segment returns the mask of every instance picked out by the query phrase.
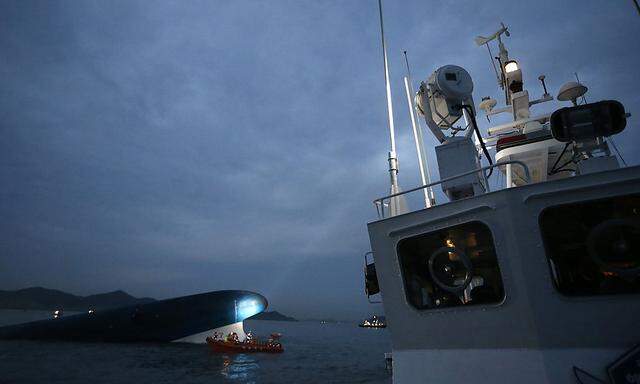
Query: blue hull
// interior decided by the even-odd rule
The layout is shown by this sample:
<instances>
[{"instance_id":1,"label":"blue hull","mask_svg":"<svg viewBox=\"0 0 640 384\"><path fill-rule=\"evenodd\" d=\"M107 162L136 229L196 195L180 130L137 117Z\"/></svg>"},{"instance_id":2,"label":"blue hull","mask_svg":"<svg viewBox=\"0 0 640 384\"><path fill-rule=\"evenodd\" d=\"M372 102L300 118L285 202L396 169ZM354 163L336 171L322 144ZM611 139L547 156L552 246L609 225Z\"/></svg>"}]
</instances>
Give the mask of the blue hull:
<instances>
[{"instance_id":1,"label":"blue hull","mask_svg":"<svg viewBox=\"0 0 640 384\"><path fill-rule=\"evenodd\" d=\"M216 328L239 322L264 310L269 305L263 296L249 291L230 290L211 292L158 301L146 304L94 312L90 314L81 314L8 326L0 327L0 339L20 339L122 342L168 342Z\"/></svg>"}]
</instances>

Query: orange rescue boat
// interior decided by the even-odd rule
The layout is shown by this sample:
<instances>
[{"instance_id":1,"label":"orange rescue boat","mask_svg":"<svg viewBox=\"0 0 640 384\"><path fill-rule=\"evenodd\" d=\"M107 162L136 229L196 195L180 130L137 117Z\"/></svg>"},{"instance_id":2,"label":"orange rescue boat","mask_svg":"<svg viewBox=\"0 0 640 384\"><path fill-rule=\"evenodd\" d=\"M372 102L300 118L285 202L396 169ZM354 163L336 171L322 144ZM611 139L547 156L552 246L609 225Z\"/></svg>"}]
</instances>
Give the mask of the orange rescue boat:
<instances>
[{"instance_id":1,"label":"orange rescue boat","mask_svg":"<svg viewBox=\"0 0 640 384\"><path fill-rule=\"evenodd\" d=\"M206 340L212 351L216 352L233 353L281 353L285 350L282 345L278 340L280 336L279 334L272 334L270 339L266 342L261 342L254 339L248 339L244 341L240 341L235 337L228 337L225 339L211 337L207 337Z\"/></svg>"}]
</instances>

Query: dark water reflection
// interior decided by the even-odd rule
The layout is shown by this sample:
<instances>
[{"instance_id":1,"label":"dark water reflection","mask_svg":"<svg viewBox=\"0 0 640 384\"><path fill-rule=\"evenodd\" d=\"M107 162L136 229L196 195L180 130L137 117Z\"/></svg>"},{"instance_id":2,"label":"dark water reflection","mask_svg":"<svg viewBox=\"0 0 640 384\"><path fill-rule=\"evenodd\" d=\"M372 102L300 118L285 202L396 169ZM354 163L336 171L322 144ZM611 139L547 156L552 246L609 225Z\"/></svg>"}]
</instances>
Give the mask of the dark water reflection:
<instances>
[{"instance_id":1,"label":"dark water reflection","mask_svg":"<svg viewBox=\"0 0 640 384\"><path fill-rule=\"evenodd\" d=\"M249 321L246 327L258 335L267 335L272 332L282 332L285 349L284 354L219 354L211 352L206 345L176 343L162 344L122 344L74 343L18 341L0 341L0 383L152 383L366 383L390 383L390 376L385 372L383 354L391 349L386 330L362 329L352 324L322 324L315 322L302 322L296 323L261 321Z\"/></svg>"},{"instance_id":2,"label":"dark water reflection","mask_svg":"<svg viewBox=\"0 0 640 384\"><path fill-rule=\"evenodd\" d=\"M233 380L246 380L255 376L259 366L258 361L249 355L239 354L241 355L227 355L223 356L223 367L220 373L225 378Z\"/></svg>"}]
</instances>

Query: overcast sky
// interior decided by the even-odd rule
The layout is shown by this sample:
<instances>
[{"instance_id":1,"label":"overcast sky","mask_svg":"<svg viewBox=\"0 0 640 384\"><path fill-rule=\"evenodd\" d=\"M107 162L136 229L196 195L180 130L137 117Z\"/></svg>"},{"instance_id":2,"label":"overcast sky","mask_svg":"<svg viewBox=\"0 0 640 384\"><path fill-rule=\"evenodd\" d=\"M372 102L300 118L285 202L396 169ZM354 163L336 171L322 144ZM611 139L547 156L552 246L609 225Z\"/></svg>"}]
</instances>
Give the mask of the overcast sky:
<instances>
[{"instance_id":1,"label":"overcast sky","mask_svg":"<svg viewBox=\"0 0 640 384\"><path fill-rule=\"evenodd\" d=\"M0 290L42 285L83 295L121 289L135 295L162 298L220 289L250 289L266 295L273 309L302 318L328 317L350 320L381 309L368 305L362 291L362 254L369 250L366 223L376 218L371 200L388 192L386 154L388 141L377 1L270 1L4 1L0 3ZM520 61L532 97L543 93L536 77L544 72L552 95L577 72L589 89L588 101L618 98L633 115L617 142L628 164L640 163L638 123L639 111L640 18L630 1L424 1L386 1L384 9L394 96L401 184L405 189L418 184L418 172L404 96L402 50L408 51L415 80L424 79L440 65L457 64L467 68L475 82L474 98L500 95L486 50L475 46L473 37L494 32L503 20L513 35L505 41L512 57ZM561 104L551 103L533 110L543 113Z\"/></svg>"}]
</instances>

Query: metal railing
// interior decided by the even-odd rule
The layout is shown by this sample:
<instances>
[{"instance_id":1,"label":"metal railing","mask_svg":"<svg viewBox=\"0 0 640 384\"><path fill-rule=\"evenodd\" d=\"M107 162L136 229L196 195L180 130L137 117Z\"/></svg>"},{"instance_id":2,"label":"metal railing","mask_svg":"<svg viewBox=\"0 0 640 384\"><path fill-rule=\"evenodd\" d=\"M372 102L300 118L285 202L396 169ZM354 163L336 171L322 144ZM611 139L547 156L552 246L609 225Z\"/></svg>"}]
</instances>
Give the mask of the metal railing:
<instances>
[{"instance_id":1,"label":"metal railing","mask_svg":"<svg viewBox=\"0 0 640 384\"><path fill-rule=\"evenodd\" d=\"M515 164L519 165L523 168L525 176L525 180L528 184L531 179L528 166L524 162L517 160L508 160L499 162L467 172L424 185L404 191L379 198L373 201L377 211L379 219L383 219L385 211L384 208L384 201L389 200L395 197L421 190L453 180L480 172L482 172L497 167L511 164ZM488 181L486 186L486 192L490 192Z\"/></svg>"}]
</instances>

